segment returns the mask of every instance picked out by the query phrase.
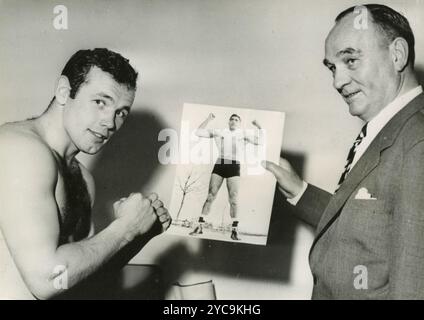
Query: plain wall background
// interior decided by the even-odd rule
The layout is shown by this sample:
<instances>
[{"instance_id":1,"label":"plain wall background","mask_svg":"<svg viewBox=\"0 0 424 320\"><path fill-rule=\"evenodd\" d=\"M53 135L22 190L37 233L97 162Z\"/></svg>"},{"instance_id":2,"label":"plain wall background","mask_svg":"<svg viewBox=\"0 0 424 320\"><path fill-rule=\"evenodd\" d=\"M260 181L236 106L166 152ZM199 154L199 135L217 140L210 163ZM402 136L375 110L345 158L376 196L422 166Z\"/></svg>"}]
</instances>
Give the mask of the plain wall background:
<instances>
[{"instance_id":1,"label":"plain wall background","mask_svg":"<svg viewBox=\"0 0 424 320\"><path fill-rule=\"evenodd\" d=\"M139 87L132 114L127 123L100 154L93 157L83 156L79 157L93 172L97 183L96 223L100 230L110 221L110 207L113 202L132 191L155 192L169 205L176 166L161 166L157 160L157 151L162 144L157 141L158 132L165 127L179 130L183 102L284 111L286 115L283 153L290 158L306 180L330 191L334 190L349 148L362 124L348 114L347 107L332 86L331 74L322 66L325 38L337 14L349 6L362 4L356 1L235 0L229 1L164 0L126 1L3 1L0 6L0 122L13 121L40 114L52 98L56 81L67 59L77 50L83 48L106 47L119 52L129 59L140 73ZM157 264L161 267L165 289L175 281L186 283L213 279L219 299L309 299L312 285L307 256L313 237L311 230L296 221L290 213L292 209L276 194L268 247L198 240L163 234L150 242L132 262L137 263ZM421 74L424 66L424 0L374 1L387 4L404 13L410 21L416 37L417 65ZM68 8L69 30L54 30L53 25L53 9L59 3Z\"/></svg>"}]
</instances>

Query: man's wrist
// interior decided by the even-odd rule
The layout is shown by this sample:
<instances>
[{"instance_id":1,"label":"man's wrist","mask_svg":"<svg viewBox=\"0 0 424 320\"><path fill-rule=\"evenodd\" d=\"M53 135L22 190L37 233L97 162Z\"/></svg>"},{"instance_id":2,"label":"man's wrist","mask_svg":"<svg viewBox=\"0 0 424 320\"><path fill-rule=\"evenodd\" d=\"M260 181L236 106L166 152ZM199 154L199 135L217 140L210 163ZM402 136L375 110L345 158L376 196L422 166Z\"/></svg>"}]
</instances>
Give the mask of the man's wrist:
<instances>
[{"instance_id":1,"label":"man's wrist","mask_svg":"<svg viewBox=\"0 0 424 320\"><path fill-rule=\"evenodd\" d=\"M286 200L295 207L297 203L298 203L300 199L303 195L306 190L308 185L307 182L303 181L302 182L302 187L299 193L295 196L289 199L288 197Z\"/></svg>"},{"instance_id":2,"label":"man's wrist","mask_svg":"<svg viewBox=\"0 0 424 320\"><path fill-rule=\"evenodd\" d=\"M133 241L136 236L136 232L132 230L133 228L126 222L124 217L121 217L116 219L110 224L111 232L112 232L120 237L121 243L121 247L125 246L129 243Z\"/></svg>"}]
</instances>

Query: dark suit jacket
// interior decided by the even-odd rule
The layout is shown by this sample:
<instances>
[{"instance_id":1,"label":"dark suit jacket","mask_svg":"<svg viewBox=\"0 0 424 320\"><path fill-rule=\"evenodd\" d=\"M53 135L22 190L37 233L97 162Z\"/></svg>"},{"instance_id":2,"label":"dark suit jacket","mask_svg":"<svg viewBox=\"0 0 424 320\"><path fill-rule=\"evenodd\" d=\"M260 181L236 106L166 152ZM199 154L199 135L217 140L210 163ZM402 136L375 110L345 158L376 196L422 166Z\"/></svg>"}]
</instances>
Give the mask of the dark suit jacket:
<instances>
[{"instance_id":1,"label":"dark suit jacket","mask_svg":"<svg viewBox=\"0 0 424 320\"><path fill-rule=\"evenodd\" d=\"M307 189L296 206L301 218L316 228L316 236L309 255L309 260L314 279L313 299L424 299L424 95L420 94L389 121L373 141L351 171L337 193L333 195L311 185ZM358 199L358 191L364 188L376 199Z\"/></svg>"}]
</instances>

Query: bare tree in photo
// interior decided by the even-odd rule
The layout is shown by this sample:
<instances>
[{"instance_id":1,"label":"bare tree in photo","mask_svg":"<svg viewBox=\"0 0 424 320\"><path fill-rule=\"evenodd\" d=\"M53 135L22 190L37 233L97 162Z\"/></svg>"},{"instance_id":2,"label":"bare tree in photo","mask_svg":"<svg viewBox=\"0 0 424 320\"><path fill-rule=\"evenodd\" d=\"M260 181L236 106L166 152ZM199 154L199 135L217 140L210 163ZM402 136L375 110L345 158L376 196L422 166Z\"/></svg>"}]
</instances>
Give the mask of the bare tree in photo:
<instances>
[{"instance_id":1,"label":"bare tree in photo","mask_svg":"<svg viewBox=\"0 0 424 320\"><path fill-rule=\"evenodd\" d=\"M182 197L181 201L176 217L176 221L178 221L180 213L181 213L186 197L189 193L195 192L199 192L202 190L201 186L197 185L202 175L195 176L193 167L186 177L184 182L181 181L181 178L178 178L178 184L177 184L180 189L182 193Z\"/></svg>"}]
</instances>

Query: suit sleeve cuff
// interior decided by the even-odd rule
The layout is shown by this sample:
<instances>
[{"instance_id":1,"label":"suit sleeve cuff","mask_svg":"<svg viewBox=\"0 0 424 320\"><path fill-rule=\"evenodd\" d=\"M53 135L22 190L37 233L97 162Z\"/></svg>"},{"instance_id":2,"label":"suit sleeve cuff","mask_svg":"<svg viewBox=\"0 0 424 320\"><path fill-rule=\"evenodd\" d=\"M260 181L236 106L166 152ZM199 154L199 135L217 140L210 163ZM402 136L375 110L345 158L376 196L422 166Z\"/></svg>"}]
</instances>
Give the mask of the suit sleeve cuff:
<instances>
[{"instance_id":1,"label":"suit sleeve cuff","mask_svg":"<svg viewBox=\"0 0 424 320\"><path fill-rule=\"evenodd\" d=\"M288 198L286 199L291 205L296 206L296 205L299 201L305 192L307 188L308 184L304 181L303 182L302 188L301 190L295 197L288 199Z\"/></svg>"}]
</instances>

